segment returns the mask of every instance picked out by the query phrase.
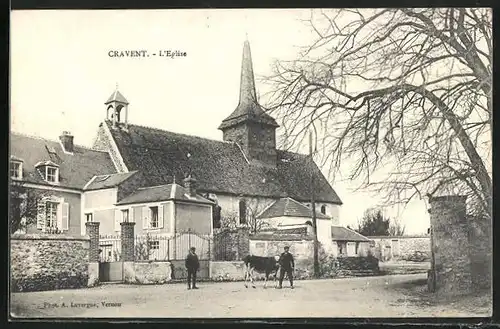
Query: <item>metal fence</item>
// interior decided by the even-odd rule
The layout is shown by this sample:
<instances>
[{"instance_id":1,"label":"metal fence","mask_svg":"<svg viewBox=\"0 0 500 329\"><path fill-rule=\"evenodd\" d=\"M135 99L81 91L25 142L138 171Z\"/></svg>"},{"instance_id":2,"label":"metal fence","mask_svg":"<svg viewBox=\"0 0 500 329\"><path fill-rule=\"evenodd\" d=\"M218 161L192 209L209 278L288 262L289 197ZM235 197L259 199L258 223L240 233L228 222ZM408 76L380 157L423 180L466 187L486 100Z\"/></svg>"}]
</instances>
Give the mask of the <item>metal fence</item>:
<instances>
[{"instance_id":1,"label":"metal fence","mask_svg":"<svg viewBox=\"0 0 500 329\"><path fill-rule=\"evenodd\" d=\"M203 235L188 231L171 235L155 235L149 234L137 236L135 238L135 260L139 261L143 260L156 261L179 260L183 260L189 252L190 247L195 247L200 260L209 260L210 258L211 238L207 235Z\"/></svg>"},{"instance_id":2,"label":"metal fence","mask_svg":"<svg viewBox=\"0 0 500 329\"><path fill-rule=\"evenodd\" d=\"M239 237L237 232L233 231L222 231L214 234L213 247L213 259L217 261L235 261L240 260L240 256L239 249L240 249L239 242Z\"/></svg>"},{"instance_id":3,"label":"metal fence","mask_svg":"<svg viewBox=\"0 0 500 329\"><path fill-rule=\"evenodd\" d=\"M121 260L121 237L118 235L100 235L99 241L100 253L100 262L116 262Z\"/></svg>"}]
</instances>

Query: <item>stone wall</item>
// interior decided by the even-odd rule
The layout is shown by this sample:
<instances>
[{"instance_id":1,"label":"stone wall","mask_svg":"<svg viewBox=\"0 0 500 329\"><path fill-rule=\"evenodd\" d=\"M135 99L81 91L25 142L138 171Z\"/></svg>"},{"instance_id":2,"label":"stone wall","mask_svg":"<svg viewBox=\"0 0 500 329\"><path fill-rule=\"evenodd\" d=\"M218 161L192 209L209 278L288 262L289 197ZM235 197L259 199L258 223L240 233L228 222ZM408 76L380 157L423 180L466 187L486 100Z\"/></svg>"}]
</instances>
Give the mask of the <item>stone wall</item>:
<instances>
[{"instance_id":1,"label":"stone wall","mask_svg":"<svg viewBox=\"0 0 500 329\"><path fill-rule=\"evenodd\" d=\"M169 262L162 262L157 261L153 262L126 262L124 265L124 278L126 283L139 284L161 284L166 283L172 280L172 264Z\"/></svg>"},{"instance_id":2,"label":"stone wall","mask_svg":"<svg viewBox=\"0 0 500 329\"><path fill-rule=\"evenodd\" d=\"M376 244L370 248L373 255L383 261L394 259L399 260L399 259L406 260L417 260L416 254L421 254L423 260L428 261L430 258L431 247L430 236L388 236L382 237L378 236L368 237Z\"/></svg>"},{"instance_id":3,"label":"stone wall","mask_svg":"<svg viewBox=\"0 0 500 329\"><path fill-rule=\"evenodd\" d=\"M264 240L250 239L249 250L251 254L258 256L271 257L280 255L283 251L284 246L290 246L290 253L294 256L295 264L295 270L294 277L300 279L304 279L312 277L314 270L313 258L314 250L314 243L312 239L282 240ZM275 235L273 238L278 239Z\"/></svg>"},{"instance_id":4,"label":"stone wall","mask_svg":"<svg viewBox=\"0 0 500 329\"><path fill-rule=\"evenodd\" d=\"M473 289L491 289L493 264L492 263L492 253L493 249L492 240L492 221L488 218L473 218L469 220L470 228L470 235L469 233L470 243L471 271Z\"/></svg>"},{"instance_id":5,"label":"stone wall","mask_svg":"<svg viewBox=\"0 0 500 329\"><path fill-rule=\"evenodd\" d=\"M11 275L10 279L12 291L38 291L58 289L78 288L87 287L88 281L89 248L90 240L88 237L74 237L55 235L28 234L24 235L13 235L11 238L11 251L10 255Z\"/></svg>"},{"instance_id":6,"label":"stone wall","mask_svg":"<svg viewBox=\"0 0 500 329\"><path fill-rule=\"evenodd\" d=\"M215 281L237 281L244 280L244 270L245 270L243 261L210 261L210 278Z\"/></svg>"}]
</instances>

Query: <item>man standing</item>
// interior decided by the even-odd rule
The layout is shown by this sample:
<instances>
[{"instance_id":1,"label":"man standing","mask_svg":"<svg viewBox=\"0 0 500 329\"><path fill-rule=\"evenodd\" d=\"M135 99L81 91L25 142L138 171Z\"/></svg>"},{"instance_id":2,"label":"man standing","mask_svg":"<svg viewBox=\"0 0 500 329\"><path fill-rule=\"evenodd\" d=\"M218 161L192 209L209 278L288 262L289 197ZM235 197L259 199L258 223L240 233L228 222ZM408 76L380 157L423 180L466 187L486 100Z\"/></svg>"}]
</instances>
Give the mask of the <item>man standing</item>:
<instances>
[{"instance_id":1,"label":"man standing","mask_svg":"<svg viewBox=\"0 0 500 329\"><path fill-rule=\"evenodd\" d=\"M289 247L285 245L284 250L284 251L281 255L279 261L280 268L279 285L278 289L282 289L282 283L286 272L290 282L291 289L293 289L293 280L294 260L293 256L289 251Z\"/></svg>"},{"instance_id":2,"label":"man standing","mask_svg":"<svg viewBox=\"0 0 500 329\"><path fill-rule=\"evenodd\" d=\"M199 268L199 262L198 257L195 252L195 247L191 247L190 250L189 254L187 256L185 261L185 265L187 270L188 280L188 290L191 289L191 280L192 282L192 289L198 289L196 286L196 274Z\"/></svg>"}]
</instances>

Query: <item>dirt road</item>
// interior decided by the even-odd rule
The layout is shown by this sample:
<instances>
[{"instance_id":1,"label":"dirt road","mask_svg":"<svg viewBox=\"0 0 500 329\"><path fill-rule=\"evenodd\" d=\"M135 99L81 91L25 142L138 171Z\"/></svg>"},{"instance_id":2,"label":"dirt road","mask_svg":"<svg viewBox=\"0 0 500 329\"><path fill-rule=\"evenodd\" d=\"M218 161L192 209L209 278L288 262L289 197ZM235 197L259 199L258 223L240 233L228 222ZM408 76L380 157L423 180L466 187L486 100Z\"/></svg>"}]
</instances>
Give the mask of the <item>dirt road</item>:
<instances>
[{"instance_id":1,"label":"dirt road","mask_svg":"<svg viewBox=\"0 0 500 329\"><path fill-rule=\"evenodd\" d=\"M116 317L137 318L160 317L199 317L203 318L218 317L262 317L283 318L306 317L432 317L488 316L488 306L473 310L465 306L447 303L431 303L419 298L415 299L408 287L416 287L423 291L425 282L425 274L323 280L297 281L293 291L286 286L281 290L270 288L264 289L261 282L257 282L257 289L245 289L242 282L214 283L200 283L200 289L187 291L185 284L150 285L152 286L115 284L86 289L22 293L11 294L11 315L18 317Z\"/></svg>"}]
</instances>

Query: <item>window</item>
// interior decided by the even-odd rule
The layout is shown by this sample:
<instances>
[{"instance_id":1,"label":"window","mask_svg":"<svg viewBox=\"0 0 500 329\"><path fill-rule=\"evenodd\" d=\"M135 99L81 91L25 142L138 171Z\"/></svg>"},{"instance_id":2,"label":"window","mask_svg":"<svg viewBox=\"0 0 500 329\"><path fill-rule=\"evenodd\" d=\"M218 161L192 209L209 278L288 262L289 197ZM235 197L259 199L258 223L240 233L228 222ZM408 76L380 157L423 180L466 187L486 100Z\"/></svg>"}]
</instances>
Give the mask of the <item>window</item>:
<instances>
[{"instance_id":1,"label":"window","mask_svg":"<svg viewBox=\"0 0 500 329\"><path fill-rule=\"evenodd\" d=\"M338 248L338 255L344 255L346 252L346 243L344 242L337 242Z\"/></svg>"},{"instance_id":2,"label":"window","mask_svg":"<svg viewBox=\"0 0 500 329\"><path fill-rule=\"evenodd\" d=\"M93 214L91 213L87 213L85 214L86 222L92 222L93 220Z\"/></svg>"},{"instance_id":3,"label":"window","mask_svg":"<svg viewBox=\"0 0 500 329\"><path fill-rule=\"evenodd\" d=\"M213 206L213 228L221 228L221 207L217 205Z\"/></svg>"},{"instance_id":4,"label":"window","mask_svg":"<svg viewBox=\"0 0 500 329\"><path fill-rule=\"evenodd\" d=\"M361 243L357 242L355 244L355 254L358 255L359 249L359 244Z\"/></svg>"},{"instance_id":5,"label":"window","mask_svg":"<svg viewBox=\"0 0 500 329\"><path fill-rule=\"evenodd\" d=\"M13 179L22 179L22 162L16 161L11 161L10 164L10 177Z\"/></svg>"},{"instance_id":6,"label":"window","mask_svg":"<svg viewBox=\"0 0 500 329\"><path fill-rule=\"evenodd\" d=\"M158 240L154 240L152 241L148 241L150 251L151 250L159 250L159 242Z\"/></svg>"},{"instance_id":7,"label":"window","mask_svg":"<svg viewBox=\"0 0 500 329\"><path fill-rule=\"evenodd\" d=\"M239 220L240 224L246 224L247 222L247 215L246 210L247 212L246 205L246 200L240 200L239 203Z\"/></svg>"},{"instance_id":8,"label":"window","mask_svg":"<svg viewBox=\"0 0 500 329\"><path fill-rule=\"evenodd\" d=\"M36 224L37 228L46 233L61 233L69 229L69 223L70 207L68 203L64 202L64 198L51 197L47 197L41 199L37 201L37 216Z\"/></svg>"},{"instance_id":9,"label":"window","mask_svg":"<svg viewBox=\"0 0 500 329\"><path fill-rule=\"evenodd\" d=\"M58 203L54 202L46 202L45 209L46 207L45 227L46 228L57 228L57 213Z\"/></svg>"},{"instance_id":10,"label":"window","mask_svg":"<svg viewBox=\"0 0 500 329\"><path fill-rule=\"evenodd\" d=\"M122 222L129 222L129 211L130 210L126 209L121 211L122 213Z\"/></svg>"},{"instance_id":11,"label":"window","mask_svg":"<svg viewBox=\"0 0 500 329\"><path fill-rule=\"evenodd\" d=\"M151 217L150 223L150 227L153 228L157 228L159 227L158 216L158 207L156 206L154 207L150 207L150 219Z\"/></svg>"},{"instance_id":12,"label":"window","mask_svg":"<svg viewBox=\"0 0 500 329\"><path fill-rule=\"evenodd\" d=\"M58 169L55 167L46 166L46 180L49 182L58 182Z\"/></svg>"},{"instance_id":13,"label":"window","mask_svg":"<svg viewBox=\"0 0 500 329\"><path fill-rule=\"evenodd\" d=\"M326 214L326 205L322 205L321 208L321 212L322 214Z\"/></svg>"}]
</instances>

